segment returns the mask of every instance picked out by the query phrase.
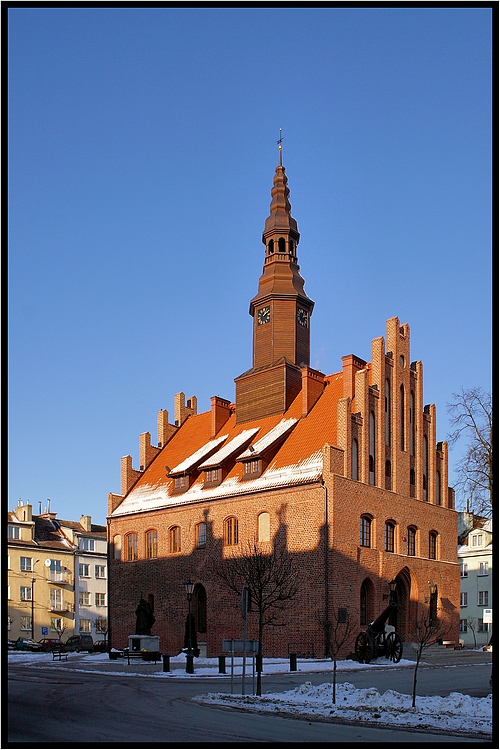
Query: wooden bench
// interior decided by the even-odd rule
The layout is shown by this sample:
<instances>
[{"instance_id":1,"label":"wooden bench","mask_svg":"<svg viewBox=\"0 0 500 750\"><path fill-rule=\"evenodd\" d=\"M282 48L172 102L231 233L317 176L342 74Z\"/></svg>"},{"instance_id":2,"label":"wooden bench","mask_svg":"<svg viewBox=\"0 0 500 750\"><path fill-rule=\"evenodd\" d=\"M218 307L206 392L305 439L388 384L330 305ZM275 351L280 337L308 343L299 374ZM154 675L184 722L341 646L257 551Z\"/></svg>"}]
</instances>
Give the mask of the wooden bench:
<instances>
[{"instance_id":1,"label":"wooden bench","mask_svg":"<svg viewBox=\"0 0 500 750\"><path fill-rule=\"evenodd\" d=\"M59 661L63 660L67 661L68 657L68 653L65 651L60 649L58 650L54 650L52 653L53 660L59 660Z\"/></svg>"}]
</instances>

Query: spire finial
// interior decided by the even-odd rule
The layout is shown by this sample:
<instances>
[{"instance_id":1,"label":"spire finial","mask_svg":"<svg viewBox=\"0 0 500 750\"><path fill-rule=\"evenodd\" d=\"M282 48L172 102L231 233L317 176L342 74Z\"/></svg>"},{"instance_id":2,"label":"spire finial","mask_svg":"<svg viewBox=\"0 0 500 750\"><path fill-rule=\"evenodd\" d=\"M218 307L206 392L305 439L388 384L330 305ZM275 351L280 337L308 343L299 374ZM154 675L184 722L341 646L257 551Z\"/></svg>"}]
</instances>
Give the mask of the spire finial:
<instances>
[{"instance_id":1,"label":"spire finial","mask_svg":"<svg viewBox=\"0 0 500 750\"><path fill-rule=\"evenodd\" d=\"M279 166L282 167L282 143L283 139L282 134L282 128L280 128L280 137L278 141L277 141L279 153Z\"/></svg>"}]
</instances>

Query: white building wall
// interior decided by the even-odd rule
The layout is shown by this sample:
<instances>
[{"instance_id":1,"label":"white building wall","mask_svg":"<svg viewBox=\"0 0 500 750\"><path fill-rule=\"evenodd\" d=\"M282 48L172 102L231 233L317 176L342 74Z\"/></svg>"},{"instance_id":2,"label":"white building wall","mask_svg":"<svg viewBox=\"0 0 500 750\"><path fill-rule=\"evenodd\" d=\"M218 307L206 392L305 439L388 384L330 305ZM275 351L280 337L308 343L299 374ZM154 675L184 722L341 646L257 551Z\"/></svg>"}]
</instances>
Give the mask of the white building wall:
<instances>
[{"instance_id":1,"label":"white building wall","mask_svg":"<svg viewBox=\"0 0 500 750\"><path fill-rule=\"evenodd\" d=\"M473 648L475 645L479 648L488 644L493 626L484 624L484 610L493 608L492 564L493 565L491 522L487 520L483 528L476 528L471 531L465 540L465 544L459 545L458 552L458 562L461 567L461 598L460 615L461 627L460 638L464 643L465 647Z\"/></svg>"}]
</instances>

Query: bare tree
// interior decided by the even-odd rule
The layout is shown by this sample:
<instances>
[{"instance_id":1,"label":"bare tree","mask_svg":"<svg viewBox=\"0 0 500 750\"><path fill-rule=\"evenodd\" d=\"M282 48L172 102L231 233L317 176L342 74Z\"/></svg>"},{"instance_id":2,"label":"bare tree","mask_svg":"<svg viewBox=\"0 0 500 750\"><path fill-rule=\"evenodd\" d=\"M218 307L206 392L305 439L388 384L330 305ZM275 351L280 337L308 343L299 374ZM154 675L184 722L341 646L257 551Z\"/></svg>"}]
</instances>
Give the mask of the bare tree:
<instances>
[{"instance_id":1,"label":"bare tree","mask_svg":"<svg viewBox=\"0 0 500 750\"><path fill-rule=\"evenodd\" d=\"M316 619L322 627L324 634L324 639L327 646L328 655L332 658L333 662L332 702L336 705L337 658L342 648L350 638L352 631L352 622L350 618L348 608L338 608L336 612L334 611L332 620L326 619L317 613Z\"/></svg>"},{"instance_id":2,"label":"bare tree","mask_svg":"<svg viewBox=\"0 0 500 750\"><path fill-rule=\"evenodd\" d=\"M467 625L471 631L473 635L474 643L474 647L476 650L477 646L476 634L477 624L477 619L471 616L467 618Z\"/></svg>"},{"instance_id":3,"label":"bare tree","mask_svg":"<svg viewBox=\"0 0 500 750\"><path fill-rule=\"evenodd\" d=\"M452 429L449 439L451 447L463 437L466 441L464 454L456 466L459 478L457 485L464 497L470 501L470 510L480 515L491 516L493 497L492 401L491 394L477 387L469 389L462 388L460 392L453 394L454 402L447 405Z\"/></svg>"},{"instance_id":4,"label":"bare tree","mask_svg":"<svg viewBox=\"0 0 500 750\"><path fill-rule=\"evenodd\" d=\"M417 675L422 655L424 651L447 635L450 629L443 626L441 622L433 616L432 612L431 611L421 612L411 624L410 634L413 644L413 649L416 655L416 660L414 669L412 699L412 707L415 707L416 697Z\"/></svg>"},{"instance_id":5,"label":"bare tree","mask_svg":"<svg viewBox=\"0 0 500 750\"><path fill-rule=\"evenodd\" d=\"M61 640L63 635L67 628L67 626L63 618L57 618L54 620L53 629L57 632L59 639L60 640Z\"/></svg>"},{"instance_id":6,"label":"bare tree","mask_svg":"<svg viewBox=\"0 0 500 750\"><path fill-rule=\"evenodd\" d=\"M96 618L93 623L96 632L104 636L104 640L107 645L107 636L109 629L109 624L107 618Z\"/></svg>"},{"instance_id":7,"label":"bare tree","mask_svg":"<svg viewBox=\"0 0 500 750\"><path fill-rule=\"evenodd\" d=\"M279 614L288 607L297 594L297 567L293 558L284 545L274 545L270 552L265 552L257 542L249 542L242 556L233 555L225 559L214 561L213 570L226 587L240 597L244 585L248 586L252 608L256 612L258 619L258 650L256 655L257 667L257 678L256 693L261 696L261 675L263 632L266 626L284 626L284 622L280 621Z\"/></svg>"}]
</instances>

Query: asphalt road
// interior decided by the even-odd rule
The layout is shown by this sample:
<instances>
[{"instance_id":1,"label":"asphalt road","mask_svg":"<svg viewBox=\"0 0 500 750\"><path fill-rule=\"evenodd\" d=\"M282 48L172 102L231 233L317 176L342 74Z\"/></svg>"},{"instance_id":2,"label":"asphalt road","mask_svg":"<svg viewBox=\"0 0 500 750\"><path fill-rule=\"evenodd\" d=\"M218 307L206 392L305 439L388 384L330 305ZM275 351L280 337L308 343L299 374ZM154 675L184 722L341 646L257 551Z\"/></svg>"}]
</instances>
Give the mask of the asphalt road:
<instances>
[{"instance_id":1,"label":"asphalt road","mask_svg":"<svg viewBox=\"0 0 500 750\"><path fill-rule=\"evenodd\" d=\"M357 744L372 743L401 747L408 743L433 746L451 742L454 748L476 741L443 735L309 721L220 709L190 701L191 697L206 692L229 691L229 681L216 678L182 679L148 679L138 676L125 676L111 673L97 674L40 666L35 668L11 664L8 670L8 734L6 747L14 743L49 743L50 747L73 747L81 742L91 746L125 743L129 746L145 747L151 744L179 747L183 745L220 746L241 743L290 746L296 744ZM483 691L482 684L488 682L491 666L486 663L466 666L439 666L421 669L419 676L419 694L446 694L462 685L466 687L463 692L479 691L485 695L490 691L488 685ZM381 691L390 688L407 692L412 678L412 670L383 669L374 674L365 670L339 674L339 682L349 681L359 687L375 686ZM328 673L265 675L263 685L264 692L288 689L307 680L317 684L330 680Z\"/></svg>"}]
</instances>

